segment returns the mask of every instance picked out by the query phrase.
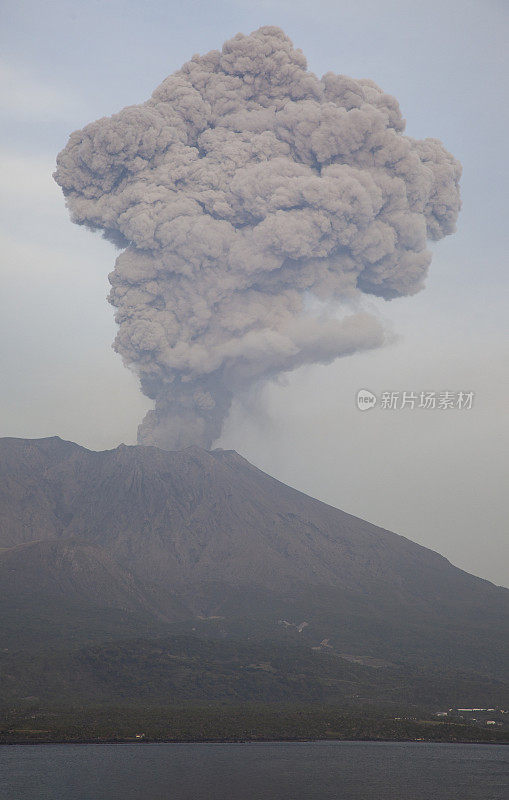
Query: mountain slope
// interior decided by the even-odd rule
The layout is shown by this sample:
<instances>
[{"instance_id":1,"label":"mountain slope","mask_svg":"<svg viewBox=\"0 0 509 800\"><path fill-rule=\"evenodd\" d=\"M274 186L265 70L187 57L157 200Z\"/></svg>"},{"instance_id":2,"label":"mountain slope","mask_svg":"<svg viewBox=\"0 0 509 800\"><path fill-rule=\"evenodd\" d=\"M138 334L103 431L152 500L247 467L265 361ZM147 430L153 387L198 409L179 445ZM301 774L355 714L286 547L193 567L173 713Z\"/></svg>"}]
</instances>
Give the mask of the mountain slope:
<instances>
[{"instance_id":1,"label":"mountain slope","mask_svg":"<svg viewBox=\"0 0 509 800\"><path fill-rule=\"evenodd\" d=\"M44 597L48 600L62 603L73 599L92 604L100 600L102 605L153 614L154 609L138 581L114 562L103 549L71 539L49 540L29 542L0 551L0 584L2 588L4 602L14 598L27 603Z\"/></svg>"},{"instance_id":2,"label":"mountain slope","mask_svg":"<svg viewBox=\"0 0 509 800\"><path fill-rule=\"evenodd\" d=\"M269 638L277 642L290 637L309 646L324 647L351 657L374 658L417 666L440 664L508 680L509 591L459 570L436 553L293 490L254 467L232 450L206 452L196 447L170 453L154 447L119 447L111 451L93 452L55 437L42 440L0 439L0 547L10 548L3 561L16 560L20 584L33 585L33 606L51 582L83 609L89 601L82 592L88 586L97 607L121 609L130 616L152 618L154 634L159 634L162 621L180 632L196 631L199 636ZM69 545L81 565L80 582L72 574ZM39 578L34 582L34 563L39 557Z\"/></svg>"},{"instance_id":3,"label":"mountain slope","mask_svg":"<svg viewBox=\"0 0 509 800\"><path fill-rule=\"evenodd\" d=\"M155 596L130 573L123 569L101 548L71 539L50 539L30 542L0 550L1 641L8 650L20 647L39 648L49 646L108 640L137 635L152 635L165 632L167 621L181 620L191 615L177 600L162 611Z\"/></svg>"}]
</instances>

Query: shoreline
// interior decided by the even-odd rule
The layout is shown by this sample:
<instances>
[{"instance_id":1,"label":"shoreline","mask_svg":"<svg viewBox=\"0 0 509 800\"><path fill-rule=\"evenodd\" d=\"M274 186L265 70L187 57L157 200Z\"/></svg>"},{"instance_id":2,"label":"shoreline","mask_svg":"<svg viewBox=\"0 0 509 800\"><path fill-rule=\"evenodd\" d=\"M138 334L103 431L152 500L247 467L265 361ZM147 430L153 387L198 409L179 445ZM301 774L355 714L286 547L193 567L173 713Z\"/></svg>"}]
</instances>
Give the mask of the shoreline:
<instances>
[{"instance_id":1,"label":"shoreline","mask_svg":"<svg viewBox=\"0 0 509 800\"><path fill-rule=\"evenodd\" d=\"M346 743L388 743L401 744L405 743L420 744L451 745L474 745L505 746L509 745L509 738L504 741L466 740L437 741L432 739L398 738L360 738L354 739L329 737L331 738L280 738L236 739L232 738L216 739L159 739L153 738L135 739L131 738L113 739L65 739L0 741L0 747L7 747L19 745L26 746L51 745L91 745L134 744L138 745L157 744L241 744L246 745L259 744Z\"/></svg>"}]
</instances>

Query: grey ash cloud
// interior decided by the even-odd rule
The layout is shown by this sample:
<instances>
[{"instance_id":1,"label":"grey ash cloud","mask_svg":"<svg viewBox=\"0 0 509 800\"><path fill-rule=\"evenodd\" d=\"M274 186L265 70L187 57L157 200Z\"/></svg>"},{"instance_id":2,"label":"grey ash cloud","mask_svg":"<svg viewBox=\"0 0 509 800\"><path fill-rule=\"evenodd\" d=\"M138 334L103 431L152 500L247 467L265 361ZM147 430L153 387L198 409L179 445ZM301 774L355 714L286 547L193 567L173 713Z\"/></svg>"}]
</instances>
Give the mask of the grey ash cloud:
<instances>
[{"instance_id":1,"label":"grey ash cloud","mask_svg":"<svg viewBox=\"0 0 509 800\"><path fill-rule=\"evenodd\" d=\"M139 442L171 449L196 444L207 447L219 436L234 395L259 382L308 363L327 363L341 356L382 345L386 336L379 320L359 309L359 298L368 293L390 299L421 290L431 258L426 242L453 233L460 205L459 192L460 165L435 138L419 141L406 136L398 102L372 82L329 73L319 79L307 69L305 57L278 27L263 27L248 36L238 34L219 50L193 58L158 87L148 101L92 123L72 134L58 158L55 179L63 190L74 222L99 230L121 250L110 278L110 297L119 327L114 346L126 365L138 374L143 392L156 402L139 427Z\"/></svg>"}]
</instances>

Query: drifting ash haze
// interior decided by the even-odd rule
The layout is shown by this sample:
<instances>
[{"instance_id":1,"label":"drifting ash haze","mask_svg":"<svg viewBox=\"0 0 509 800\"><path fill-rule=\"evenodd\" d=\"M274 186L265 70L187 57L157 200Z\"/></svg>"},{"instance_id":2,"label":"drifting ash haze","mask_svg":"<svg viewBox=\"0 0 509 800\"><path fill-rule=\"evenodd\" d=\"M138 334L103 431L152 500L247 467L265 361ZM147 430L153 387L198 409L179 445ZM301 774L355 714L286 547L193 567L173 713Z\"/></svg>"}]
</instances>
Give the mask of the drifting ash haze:
<instances>
[{"instance_id":1,"label":"drifting ash haze","mask_svg":"<svg viewBox=\"0 0 509 800\"><path fill-rule=\"evenodd\" d=\"M431 258L425 242L454 232L459 206L460 165L435 138L418 141L403 135L404 125L397 101L371 82L328 73L320 80L307 69L305 57L277 27L263 27L249 36L238 34L219 50L193 58L157 88L148 102L99 120L72 134L57 162L55 179L63 189L74 222L99 230L122 250L110 275L112 303L119 326L114 348L139 376L143 392L156 401L139 428L138 442L175 450L193 443L208 448L219 435L234 395L259 382L307 363L327 363L338 357L384 344L384 331L378 319L357 309L362 292L389 298L416 293L422 286Z\"/></svg>"}]
</instances>

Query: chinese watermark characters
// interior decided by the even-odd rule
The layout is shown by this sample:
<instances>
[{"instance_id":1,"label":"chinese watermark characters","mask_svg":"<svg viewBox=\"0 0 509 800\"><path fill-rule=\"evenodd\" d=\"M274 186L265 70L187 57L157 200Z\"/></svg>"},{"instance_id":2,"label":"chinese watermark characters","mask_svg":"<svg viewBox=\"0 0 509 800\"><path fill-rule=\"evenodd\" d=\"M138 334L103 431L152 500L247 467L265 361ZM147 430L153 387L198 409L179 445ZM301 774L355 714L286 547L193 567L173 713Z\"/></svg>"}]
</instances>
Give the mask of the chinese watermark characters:
<instances>
[{"instance_id":1,"label":"chinese watermark characters","mask_svg":"<svg viewBox=\"0 0 509 800\"><path fill-rule=\"evenodd\" d=\"M427 410L458 410L463 411L472 409L475 395L473 391L452 391L448 390L440 391L383 391L379 398L372 392L366 389L362 389L357 392L356 400L358 408L363 411L371 409L378 405L381 410L412 410L416 409Z\"/></svg>"}]
</instances>

